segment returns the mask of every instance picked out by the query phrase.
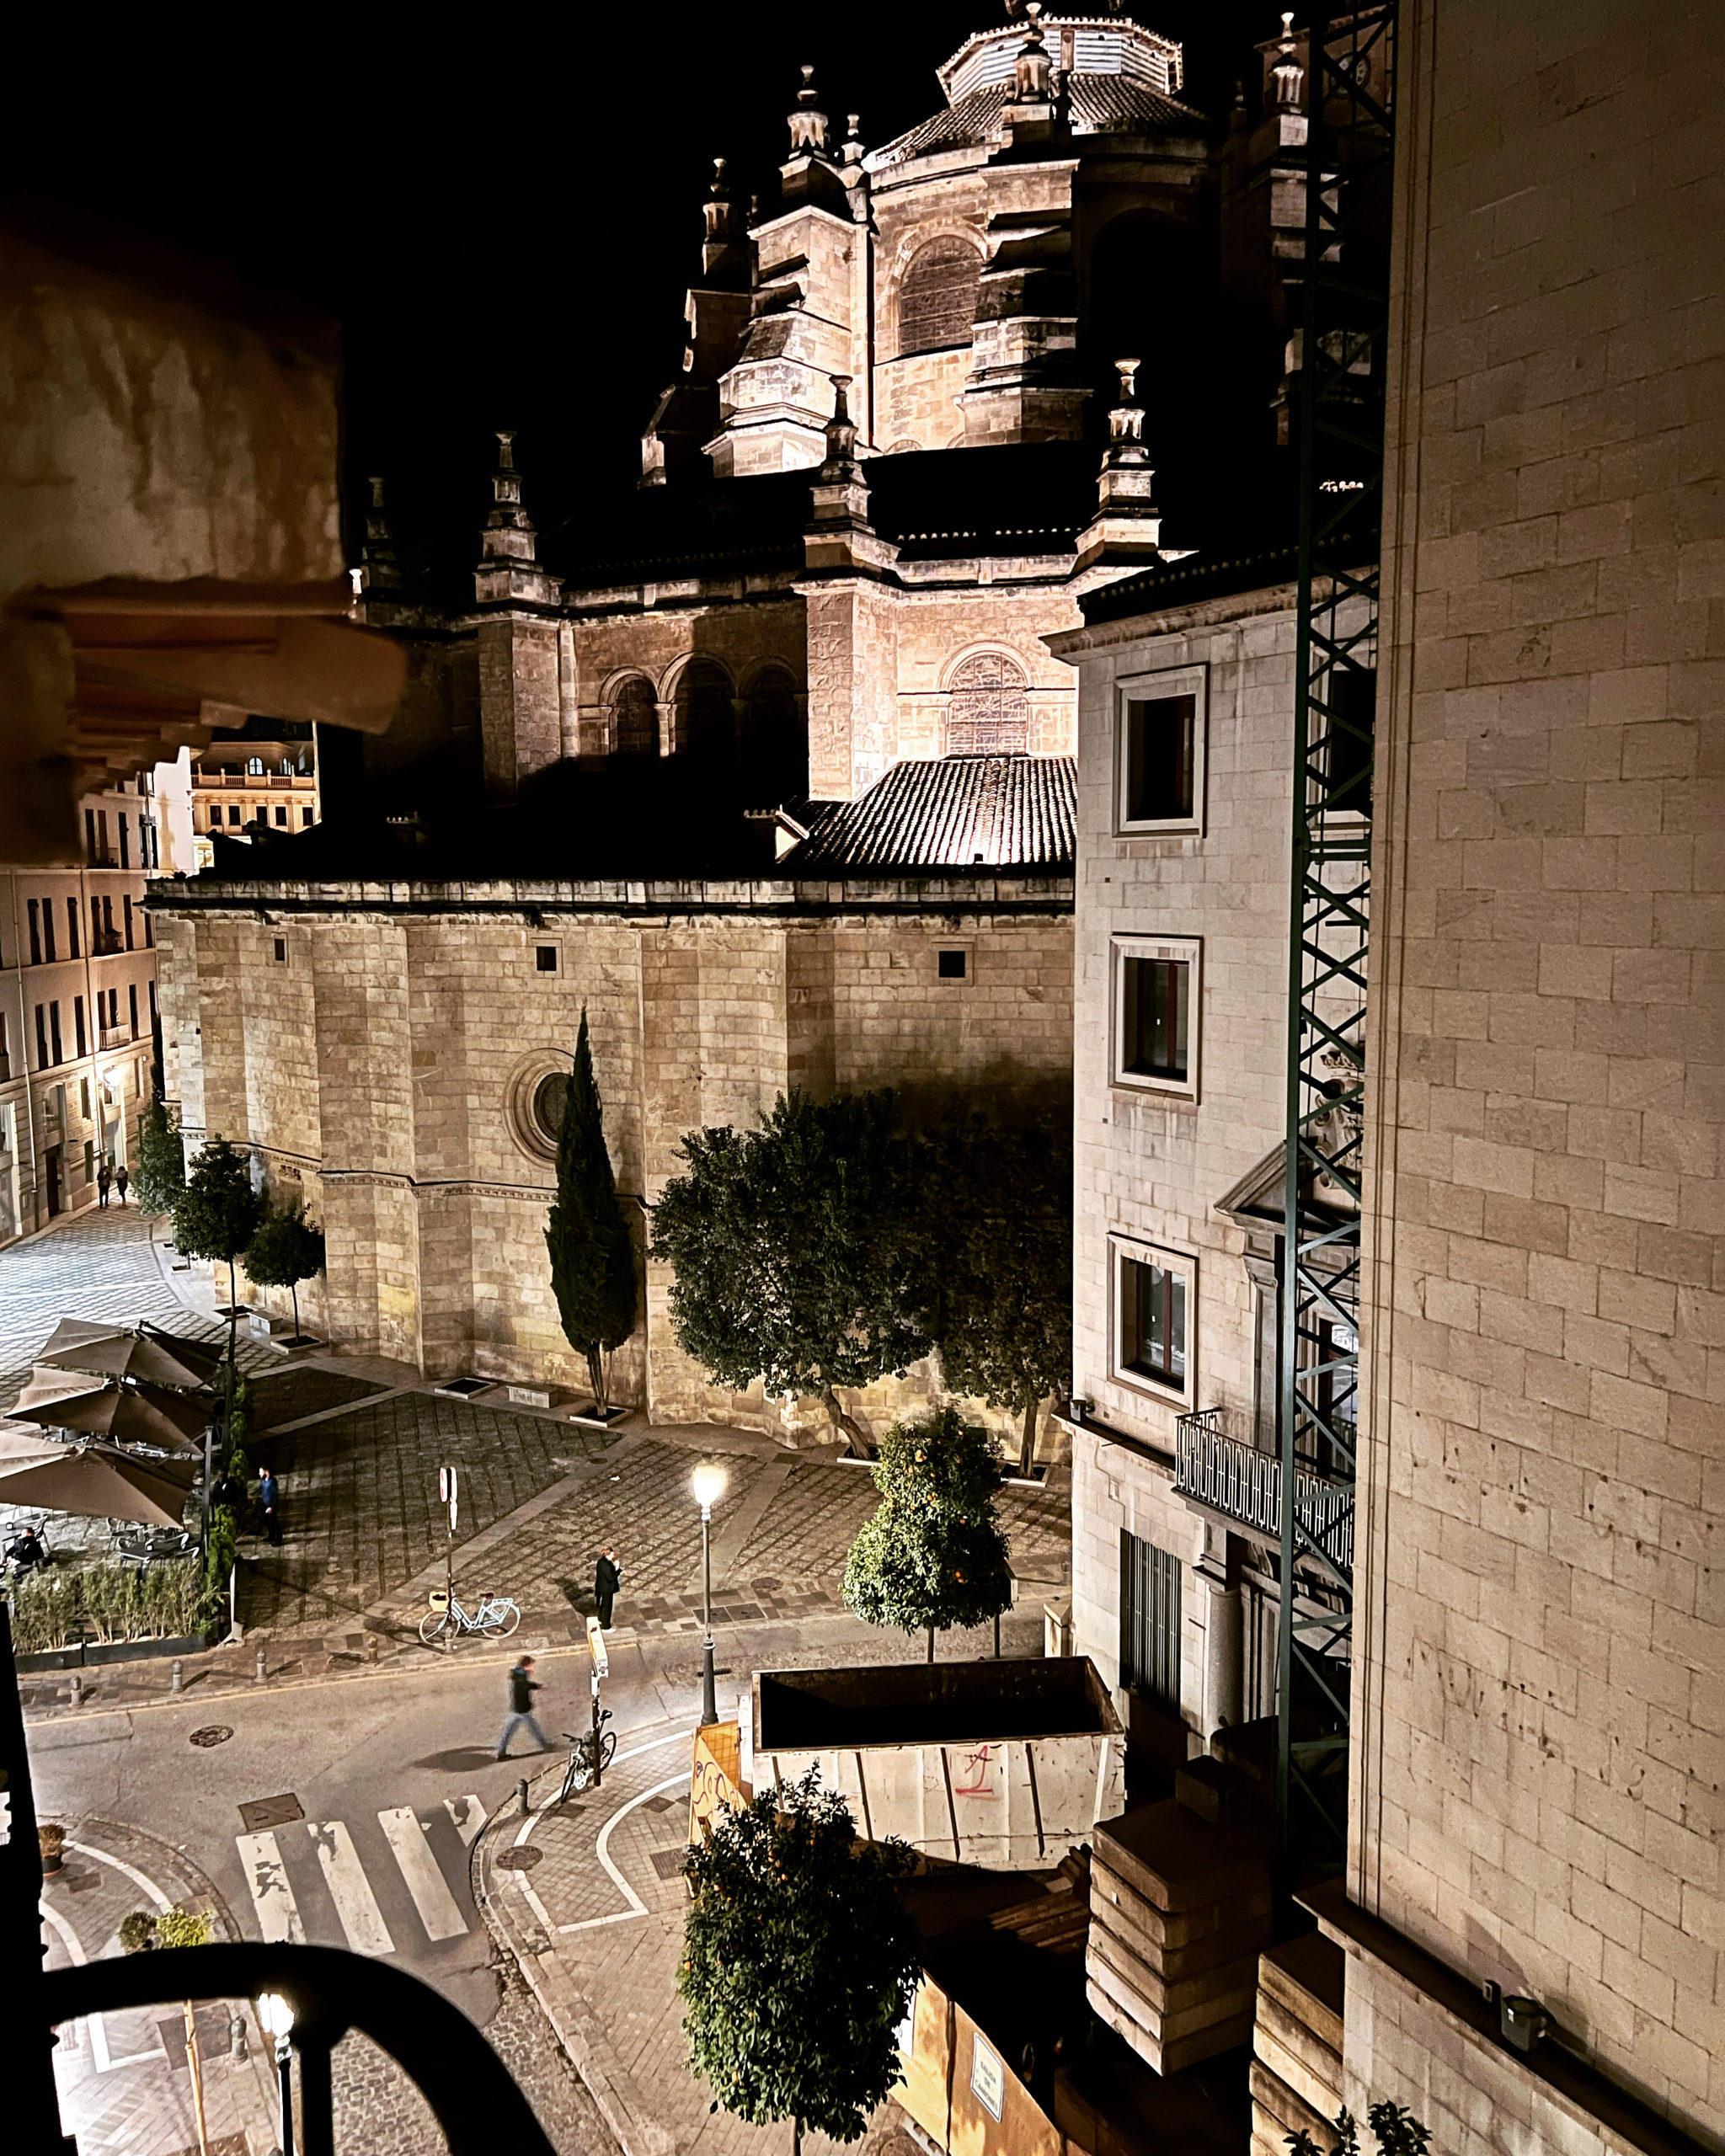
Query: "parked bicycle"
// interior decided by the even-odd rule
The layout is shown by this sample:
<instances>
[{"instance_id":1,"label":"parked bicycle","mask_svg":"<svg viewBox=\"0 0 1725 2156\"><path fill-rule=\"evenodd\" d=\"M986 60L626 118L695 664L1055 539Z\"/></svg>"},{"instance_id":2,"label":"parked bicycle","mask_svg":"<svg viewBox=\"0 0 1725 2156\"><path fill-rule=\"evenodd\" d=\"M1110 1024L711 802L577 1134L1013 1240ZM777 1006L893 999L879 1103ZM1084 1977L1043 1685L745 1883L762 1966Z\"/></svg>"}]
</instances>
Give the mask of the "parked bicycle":
<instances>
[{"instance_id":1,"label":"parked bicycle","mask_svg":"<svg viewBox=\"0 0 1725 2156\"><path fill-rule=\"evenodd\" d=\"M565 1803L574 1794L587 1789L594 1782L595 1738L590 1731L574 1738L558 1802ZM603 1725L612 1719L610 1709L600 1710L601 1732L598 1755L601 1771L610 1767L617 1747L615 1732L603 1731Z\"/></svg>"},{"instance_id":2,"label":"parked bicycle","mask_svg":"<svg viewBox=\"0 0 1725 2156\"><path fill-rule=\"evenodd\" d=\"M431 1606L419 1628L422 1641L429 1646L444 1639L473 1634L491 1637L506 1637L514 1633L521 1620L518 1604L510 1597L484 1595L471 1613L457 1598L438 1591L431 1597Z\"/></svg>"}]
</instances>

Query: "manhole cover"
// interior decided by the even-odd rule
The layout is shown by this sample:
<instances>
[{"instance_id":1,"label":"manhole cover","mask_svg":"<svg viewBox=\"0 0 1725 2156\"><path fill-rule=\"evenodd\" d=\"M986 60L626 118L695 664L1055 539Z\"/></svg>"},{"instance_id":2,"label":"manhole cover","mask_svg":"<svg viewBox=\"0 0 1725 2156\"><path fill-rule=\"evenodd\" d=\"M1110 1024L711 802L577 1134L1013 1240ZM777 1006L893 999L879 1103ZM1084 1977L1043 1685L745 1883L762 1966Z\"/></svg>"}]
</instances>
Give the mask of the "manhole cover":
<instances>
[{"instance_id":1,"label":"manhole cover","mask_svg":"<svg viewBox=\"0 0 1725 2156\"><path fill-rule=\"evenodd\" d=\"M495 1860L497 1868L507 1870L523 1871L530 1870L542 1860L543 1851L530 1844L510 1847L499 1854Z\"/></svg>"},{"instance_id":2,"label":"manhole cover","mask_svg":"<svg viewBox=\"0 0 1725 2156\"><path fill-rule=\"evenodd\" d=\"M675 1848L651 1852L650 1860L660 1879L666 1881L680 1877L688 1852L686 1847L681 1845Z\"/></svg>"},{"instance_id":3,"label":"manhole cover","mask_svg":"<svg viewBox=\"0 0 1725 2156\"><path fill-rule=\"evenodd\" d=\"M654 1813L661 1813L678 1808L670 1799L661 1796L649 1798L644 1807L648 1811Z\"/></svg>"},{"instance_id":4,"label":"manhole cover","mask_svg":"<svg viewBox=\"0 0 1725 2156\"><path fill-rule=\"evenodd\" d=\"M276 1796L242 1804L238 1807L243 1823L248 1832L254 1832L301 1820L305 1817L300 1801L291 1792Z\"/></svg>"},{"instance_id":5,"label":"manhole cover","mask_svg":"<svg viewBox=\"0 0 1725 2156\"><path fill-rule=\"evenodd\" d=\"M207 1748L221 1744L230 1739L234 1733L231 1726L220 1725L213 1725L202 1727L190 1733L189 1742L195 1747Z\"/></svg>"}]
</instances>

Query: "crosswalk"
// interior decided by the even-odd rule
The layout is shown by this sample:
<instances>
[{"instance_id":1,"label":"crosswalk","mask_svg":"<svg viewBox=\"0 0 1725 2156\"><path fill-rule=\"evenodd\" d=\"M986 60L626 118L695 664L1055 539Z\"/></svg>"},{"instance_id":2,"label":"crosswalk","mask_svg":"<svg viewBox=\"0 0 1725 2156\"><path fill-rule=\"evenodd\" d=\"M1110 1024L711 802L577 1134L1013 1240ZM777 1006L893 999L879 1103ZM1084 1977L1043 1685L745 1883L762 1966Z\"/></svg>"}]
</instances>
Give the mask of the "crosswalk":
<instances>
[{"instance_id":1,"label":"crosswalk","mask_svg":"<svg viewBox=\"0 0 1725 2156\"><path fill-rule=\"evenodd\" d=\"M487 1821L487 1811L477 1795L443 1800L444 1819L399 1805L377 1812L377 1837L362 1822L360 1835L371 1853L371 1865L347 1822L308 1820L236 1836L236 1846L259 1929L264 1941L303 1945L309 1935L301 1896L321 1913L318 1882L350 1951L373 1956L393 1955L400 1948L410 1951L421 1941L403 1931L408 1921L397 1887L402 1888L428 1943L460 1937L472 1928L446 1873L446 1861L457 1869L465 1889L463 1856ZM392 1904L397 1931L385 1915L384 1901ZM314 1915L312 1929L326 1929Z\"/></svg>"}]
</instances>

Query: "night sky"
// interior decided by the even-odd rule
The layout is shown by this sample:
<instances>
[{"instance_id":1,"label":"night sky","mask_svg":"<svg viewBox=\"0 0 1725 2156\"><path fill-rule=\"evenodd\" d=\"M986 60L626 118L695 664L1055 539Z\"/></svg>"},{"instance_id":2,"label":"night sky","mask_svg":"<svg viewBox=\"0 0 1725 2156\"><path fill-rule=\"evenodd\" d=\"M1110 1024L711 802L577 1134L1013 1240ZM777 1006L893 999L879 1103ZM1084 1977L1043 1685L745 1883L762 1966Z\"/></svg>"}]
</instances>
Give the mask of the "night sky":
<instances>
[{"instance_id":1,"label":"night sky","mask_svg":"<svg viewBox=\"0 0 1725 2156\"><path fill-rule=\"evenodd\" d=\"M933 71L973 31L1004 20L999 0L932 0L916 8L794 8L294 11L201 17L83 16L75 49L44 14L9 70L14 88L35 80L41 96L13 101L0 156L3 179L165 235L328 307L345 326L350 520L363 508L365 474L385 473L403 558L472 559L487 502L495 426L515 426L529 509L542 527L585 512L638 476L638 435L680 361L682 291L698 268L702 203L714 155L729 157L735 193L770 192L802 61L813 61L825 108L839 124L854 109L871 147L928 115L942 101ZM1279 29L1275 10L1237 0L1146 2L1139 19L1186 44L1188 102L1225 114L1235 80L1256 67L1251 45Z\"/></svg>"}]
</instances>

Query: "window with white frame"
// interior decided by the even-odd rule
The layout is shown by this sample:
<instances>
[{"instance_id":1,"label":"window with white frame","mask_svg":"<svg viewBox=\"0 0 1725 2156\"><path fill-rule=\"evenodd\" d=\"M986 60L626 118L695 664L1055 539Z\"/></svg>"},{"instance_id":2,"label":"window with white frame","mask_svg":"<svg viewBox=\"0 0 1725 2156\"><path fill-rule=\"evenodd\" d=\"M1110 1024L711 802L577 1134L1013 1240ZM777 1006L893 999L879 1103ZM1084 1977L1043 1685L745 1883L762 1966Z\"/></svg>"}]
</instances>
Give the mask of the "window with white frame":
<instances>
[{"instance_id":1,"label":"window with white frame","mask_svg":"<svg viewBox=\"0 0 1725 2156\"><path fill-rule=\"evenodd\" d=\"M1192 1099L1198 1097L1202 947L1199 940L1121 935L1111 938L1112 992L1111 1081L1114 1086Z\"/></svg>"},{"instance_id":2,"label":"window with white frame","mask_svg":"<svg viewBox=\"0 0 1725 2156\"><path fill-rule=\"evenodd\" d=\"M1116 742L1115 829L1121 835L1199 834L1204 827L1208 668L1200 665L1123 679L1116 684Z\"/></svg>"},{"instance_id":3,"label":"window with white frame","mask_svg":"<svg viewBox=\"0 0 1725 2156\"><path fill-rule=\"evenodd\" d=\"M1128 1238L1110 1238L1113 1273L1113 1374L1119 1382L1162 1396L1183 1409L1194 1399L1196 1314L1196 1261L1188 1256Z\"/></svg>"}]
</instances>

